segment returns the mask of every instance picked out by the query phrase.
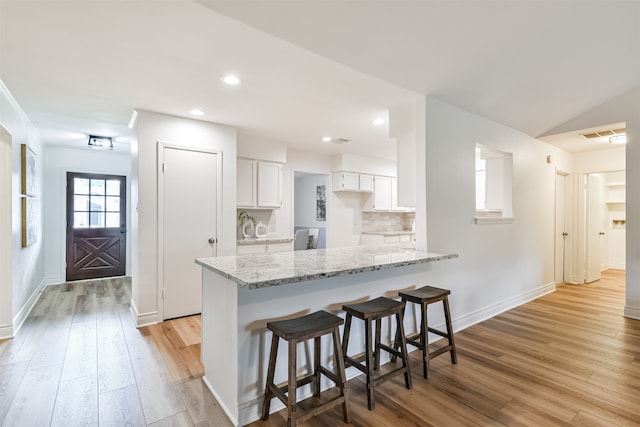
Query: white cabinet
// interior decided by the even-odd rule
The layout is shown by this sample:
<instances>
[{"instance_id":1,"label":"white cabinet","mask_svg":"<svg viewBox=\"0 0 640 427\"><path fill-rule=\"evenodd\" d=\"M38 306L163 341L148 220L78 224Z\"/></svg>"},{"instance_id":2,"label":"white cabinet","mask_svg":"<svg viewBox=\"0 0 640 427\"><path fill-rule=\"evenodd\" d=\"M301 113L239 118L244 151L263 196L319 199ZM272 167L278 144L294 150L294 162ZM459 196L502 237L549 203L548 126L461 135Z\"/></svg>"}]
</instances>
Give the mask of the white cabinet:
<instances>
[{"instance_id":1,"label":"white cabinet","mask_svg":"<svg viewBox=\"0 0 640 427\"><path fill-rule=\"evenodd\" d=\"M372 175L355 173L355 172L338 171L333 173L333 191L368 192L373 192L373 184L374 178Z\"/></svg>"},{"instance_id":2,"label":"white cabinet","mask_svg":"<svg viewBox=\"0 0 640 427\"><path fill-rule=\"evenodd\" d=\"M238 158L237 161L237 207L256 207L257 203L256 197L257 193L256 185L257 183L257 160L242 159Z\"/></svg>"},{"instance_id":3,"label":"white cabinet","mask_svg":"<svg viewBox=\"0 0 640 427\"><path fill-rule=\"evenodd\" d=\"M280 208L282 204L282 199L281 195L282 191L282 164L276 163L258 161L257 184L257 203L258 207L273 208Z\"/></svg>"},{"instance_id":4,"label":"white cabinet","mask_svg":"<svg viewBox=\"0 0 640 427\"><path fill-rule=\"evenodd\" d=\"M244 208L280 208L282 204L282 164L249 159L242 159L240 157L237 161L237 207Z\"/></svg>"},{"instance_id":5,"label":"white cabinet","mask_svg":"<svg viewBox=\"0 0 640 427\"><path fill-rule=\"evenodd\" d=\"M361 233L361 239L360 244L364 246L371 246L387 244L402 243L406 243L410 242L415 241L415 234L392 234L388 235Z\"/></svg>"},{"instance_id":6,"label":"white cabinet","mask_svg":"<svg viewBox=\"0 0 640 427\"><path fill-rule=\"evenodd\" d=\"M359 174L359 191L366 192L373 192L374 188L374 179L373 175L363 174Z\"/></svg>"},{"instance_id":7,"label":"white cabinet","mask_svg":"<svg viewBox=\"0 0 640 427\"><path fill-rule=\"evenodd\" d=\"M292 243L290 242L270 243L266 242L262 244L238 245L236 251L237 255L244 255L259 254L274 253L281 252L292 251Z\"/></svg>"},{"instance_id":8,"label":"white cabinet","mask_svg":"<svg viewBox=\"0 0 640 427\"><path fill-rule=\"evenodd\" d=\"M376 176L374 179L374 190L372 200L372 204L371 208L375 211L390 211L392 206L392 179L389 177Z\"/></svg>"}]
</instances>

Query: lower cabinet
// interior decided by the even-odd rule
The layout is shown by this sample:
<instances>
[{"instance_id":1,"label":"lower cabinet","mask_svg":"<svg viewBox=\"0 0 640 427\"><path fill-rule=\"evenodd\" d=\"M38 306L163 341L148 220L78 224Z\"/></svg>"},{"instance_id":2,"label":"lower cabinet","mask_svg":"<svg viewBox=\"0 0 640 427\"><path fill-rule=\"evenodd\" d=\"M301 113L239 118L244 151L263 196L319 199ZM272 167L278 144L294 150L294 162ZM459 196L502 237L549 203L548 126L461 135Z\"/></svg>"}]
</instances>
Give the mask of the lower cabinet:
<instances>
[{"instance_id":1,"label":"lower cabinet","mask_svg":"<svg viewBox=\"0 0 640 427\"><path fill-rule=\"evenodd\" d=\"M403 243L410 242L415 240L415 235L411 234L400 234L390 235L372 234L362 233L361 236L361 240L360 244L364 246L377 245L389 244L398 243Z\"/></svg>"},{"instance_id":2,"label":"lower cabinet","mask_svg":"<svg viewBox=\"0 0 640 427\"><path fill-rule=\"evenodd\" d=\"M242 245L238 245L236 251L237 255L263 254L290 251L292 251L292 242L286 242L284 243L270 243L260 244Z\"/></svg>"}]
</instances>

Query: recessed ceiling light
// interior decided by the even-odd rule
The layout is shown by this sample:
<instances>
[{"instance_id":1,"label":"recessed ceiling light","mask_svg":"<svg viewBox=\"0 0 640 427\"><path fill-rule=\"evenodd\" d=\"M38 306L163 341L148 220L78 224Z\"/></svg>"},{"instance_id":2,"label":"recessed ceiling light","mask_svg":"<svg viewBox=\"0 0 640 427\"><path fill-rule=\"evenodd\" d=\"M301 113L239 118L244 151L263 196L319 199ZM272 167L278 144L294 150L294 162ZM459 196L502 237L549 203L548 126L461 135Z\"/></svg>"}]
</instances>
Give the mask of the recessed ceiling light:
<instances>
[{"instance_id":1,"label":"recessed ceiling light","mask_svg":"<svg viewBox=\"0 0 640 427\"><path fill-rule=\"evenodd\" d=\"M199 109L193 109L189 111L192 115L200 116L204 115L204 111L203 111Z\"/></svg>"},{"instance_id":2,"label":"recessed ceiling light","mask_svg":"<svg viewBox=\"0 0 640 427\"><path fill-rule=\"evenodd\" d=\"M620 134L618 135L617 135L609 137L609 142L612 144L626 144L626 134Z\"/></svg>"},{"instance_id":3,"label":"recessed ceiling light","mask_svg":"<svg viewBox=\"0 0 640 427\"><path fill-rule=\"evenodd\" d=\"M322 139L323 142L327 142L331 141L332 138L328 136L324 137Z\"/></svg>"},{"instance_id":4,"label":"recessed ceiling light","mask_svg":"<svg viewBox=\"0 0 640 427\"><path fill-rule=\"evenodd\" d=\"M384 124L384 119L380 118L376 118L372 123L377 126L379 126L383 124Z\"/></svg>"},{"instance_id":5,"label":"recessed ceiling light","mask_svg":"<svg viewBox=\"0 0 640 427\"><path fill-rule=\"evenodd\" d=\"M233 75L227 75L222 78L223 82L229 85L237 85L240 83L240 79L237 76Z\"/></svg>"}]
</instances>

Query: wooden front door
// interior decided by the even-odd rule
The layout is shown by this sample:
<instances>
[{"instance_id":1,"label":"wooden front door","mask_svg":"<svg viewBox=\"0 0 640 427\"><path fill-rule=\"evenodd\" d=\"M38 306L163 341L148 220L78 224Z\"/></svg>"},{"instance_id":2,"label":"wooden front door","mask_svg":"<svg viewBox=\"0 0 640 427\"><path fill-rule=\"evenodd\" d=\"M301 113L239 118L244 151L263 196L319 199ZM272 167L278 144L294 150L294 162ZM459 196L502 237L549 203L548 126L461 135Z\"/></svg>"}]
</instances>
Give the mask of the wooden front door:
<instances>
[{"instance_id":1,"label":"wooden front door","mask_svg":"<svg viewBox=\"0 0 640 427\"><path fill-rule=\"evenodd\" d=\"M119 276L124 276L126 267L126 177L121 176L67 172L67 178L66 281Z\"/></svg>"}]
</instances>

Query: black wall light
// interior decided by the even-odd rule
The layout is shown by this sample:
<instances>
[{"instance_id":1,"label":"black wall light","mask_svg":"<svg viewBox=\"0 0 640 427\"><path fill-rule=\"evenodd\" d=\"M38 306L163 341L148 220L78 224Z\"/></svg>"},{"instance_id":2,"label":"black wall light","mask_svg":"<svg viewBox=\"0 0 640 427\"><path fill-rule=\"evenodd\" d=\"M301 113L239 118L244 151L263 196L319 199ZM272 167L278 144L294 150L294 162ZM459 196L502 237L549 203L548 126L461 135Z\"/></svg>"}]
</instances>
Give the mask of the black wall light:
<instances>
[{"instance_id":1,"label":"black wall light","mask_svg":"<svg viewBox=\"0 0 640 427\"><path fill-rule=\"evenodd\" d=\"M89 135L88 144L90 148L95 148L102 149L113 150L113 142L111 137L97 136L93 135Z\"/></svg>"}]
</instances>

